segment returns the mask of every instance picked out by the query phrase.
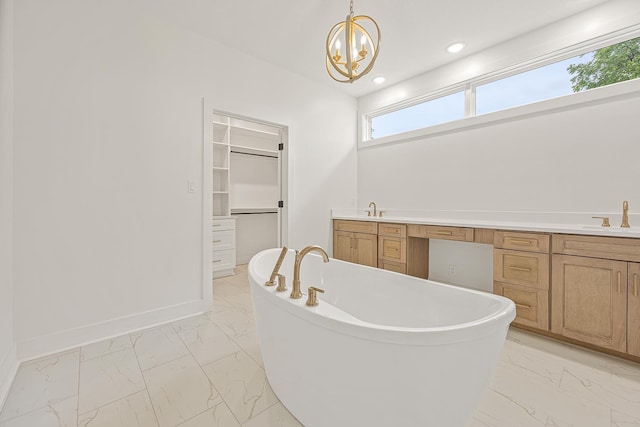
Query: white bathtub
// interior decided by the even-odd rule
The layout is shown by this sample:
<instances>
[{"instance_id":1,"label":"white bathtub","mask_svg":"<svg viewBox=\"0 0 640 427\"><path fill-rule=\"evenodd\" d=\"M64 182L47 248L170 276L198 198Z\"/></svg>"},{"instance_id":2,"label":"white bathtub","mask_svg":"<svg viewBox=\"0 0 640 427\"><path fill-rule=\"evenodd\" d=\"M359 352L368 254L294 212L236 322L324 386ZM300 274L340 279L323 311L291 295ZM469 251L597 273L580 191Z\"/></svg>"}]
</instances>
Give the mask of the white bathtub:
<instances>
[{"instance_id":1,"label":"white bathtub","mask_svg":"<svg viewBox=\"0 0 640 427\"><path fill-rule=\"evenodd\" d=\"M455 287L332 259L326 264L314 253L305 256L301 267L302 299L295 300L288 298L292 286L294 253L289 251L279 271L287 277L288 291L279 293L272 287L265 286L281 249L268 249L251 258L248 270L258 331L267 377L275 393L294 416L307 427L373 427L377 426L426 427L464 427L471 416L478 400L489 381L503 345L509 324L515 318L515 307L512 301L499 296ZM327 292L318 295L319 307L305 307L308 286L320 287Z\"/></svg>"}]
</instances>

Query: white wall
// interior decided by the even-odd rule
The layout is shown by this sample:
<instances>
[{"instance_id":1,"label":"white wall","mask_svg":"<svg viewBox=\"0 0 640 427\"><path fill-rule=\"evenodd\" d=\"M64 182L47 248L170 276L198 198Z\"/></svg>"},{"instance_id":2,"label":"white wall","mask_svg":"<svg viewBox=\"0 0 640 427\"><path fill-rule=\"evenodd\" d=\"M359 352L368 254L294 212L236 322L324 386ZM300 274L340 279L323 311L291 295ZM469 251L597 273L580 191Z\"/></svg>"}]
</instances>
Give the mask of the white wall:
<instances>
[{"instance_id":1,"label":"white wall","mask_svg":"<svg viewBox=\"0 0 640 427\"><path fill-rule=\"evenodd\" d=\"M20 356L25 358L194 312L202 305L202 207L203 195L187 193L187 180L210 179L210 173L202 174L201 96L214 108L289 126L290 147L290 247L313 243L328 246L331 206L352 206L356 195L355 100L232 50L153 15L154 1L22 0L15 5L15 300L15 332Z\"/></svg>"},{"instance_id":2,"label":"white wall","mask_svg":"<svg viewBox=\"0 0 640 427\"><path fill-rule=\"evenodd\" d=\"M13 0L0 0L0 407L1 409L17 366L13 333L13 260L12 256L13 226Z\"/></svg>"},{"instance_id":3,"label":"white wall","mask_svg":"<svg viewBox=\"0 0 640 427\"><path fill-rule=\"evenodd\" d=\"M637 125L637 113L640 109L640 93L636 82L628 82L634 93L603 102L587 103L576 107L496 122L484 126L464 129L404 143L361 149L358 153L358 204L364 207L369 200L375 200L381 209L464 210L555 212L621 212L623 200L628 200L632 211L640 209L640 194L637 189L640 178L640 129ZM513 60L522 59L522 51L541 55L560 48L569 40L575 43L581 41L578 36L597 18L601 19L599 31L611 31L640 21L640 2L614 1L608 9L600 8L537 32L424 75L359 100L360 113L364 113L404 94L416 94L434 84L451 84L469 77L463 72L473 67L488 72L495 71L498 65L513 65ZM453 243L439 243L431 247L430 274L439 280L491 289L491 265L482 261L490 255L490 246L478 245L472 248ZM458 277L449 277L448 265L457 265ZM477 277L467 273L478 271ZM561 32L564 36L554 40Z\"/></svg>"}]
</instances>

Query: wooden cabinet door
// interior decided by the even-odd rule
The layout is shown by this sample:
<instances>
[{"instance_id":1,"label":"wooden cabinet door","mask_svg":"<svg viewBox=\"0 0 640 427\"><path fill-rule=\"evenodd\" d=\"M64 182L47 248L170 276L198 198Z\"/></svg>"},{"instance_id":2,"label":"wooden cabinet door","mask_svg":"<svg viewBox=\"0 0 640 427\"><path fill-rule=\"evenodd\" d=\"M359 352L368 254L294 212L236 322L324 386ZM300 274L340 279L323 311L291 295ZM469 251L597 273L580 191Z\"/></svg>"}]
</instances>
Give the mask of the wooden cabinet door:
<instances>
[{"instance_id":1,"label":"wooden cabinet door","mask_svg":"<svg viewBox=\"0 0 640 427\"><path fill-rule=\"evenodd\" d=\"M640 357L640 263L628 263L628 318L627 349L628 353Z\"/></svg>"},{"instance_id":2,"label":"wooden cabinet door","mask_svg":"<svg viewBox=\"0 0 640 427\"><path fill-rule=\"evenodd\" d=\"M352 251L353 241L354 239L353 234L355 233L340 231L334 231L334 242L333 257L337 259L350 262L354 262Z\"/></svg>"},{"instance_id":3,"label":"wooden cabinet door","mask_svg":"<svg viewBox=\"0 0 640 427\"><path fill-rule=\"evenodd\" d=\"M627 318L627 262L562 255L553 255L552 308L551 331L564 336L621 352L626 352Z\"/></svg>"},{"instance_id":4,"label":"wooden cabinet door","mask_svg":"<svg viewBox=\"0 0 640 427\"><path fill-rule=\"evenodd\" d=\"M354 243L353 262L364 265L375 267L377 267L378 260L377 235L356 233L354 233Z\"/></svg>"}]
</instances>

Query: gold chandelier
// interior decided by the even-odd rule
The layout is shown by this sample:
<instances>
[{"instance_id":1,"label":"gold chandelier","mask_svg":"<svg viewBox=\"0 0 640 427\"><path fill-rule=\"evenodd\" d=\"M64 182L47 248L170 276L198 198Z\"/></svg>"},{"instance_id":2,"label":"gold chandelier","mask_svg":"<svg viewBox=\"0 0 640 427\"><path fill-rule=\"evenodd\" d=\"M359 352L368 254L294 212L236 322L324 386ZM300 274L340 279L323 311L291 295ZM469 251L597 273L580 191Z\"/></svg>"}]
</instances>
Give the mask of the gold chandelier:
<instances>
[{"instance_id":1,"label":"gold chandelier","mask_svg":"<svg viewBox=\"0 0 640 427\"><path fill-rule=\"evenodd\" d=\"M380 33L378 25L371 17L362 15L354 16L353 7L353 0L350 0L350 13L345 20L334 25L329 32L326 42L326 67L330 77L339 82L347 82L351 83L369 72L373 67L379 51ZM340 54L343 43L345 47L344 57ZM359 49L356 43L358 36L360 41ZM367 52L367 46L371 51Z\"/></svg>"}]
</instances>

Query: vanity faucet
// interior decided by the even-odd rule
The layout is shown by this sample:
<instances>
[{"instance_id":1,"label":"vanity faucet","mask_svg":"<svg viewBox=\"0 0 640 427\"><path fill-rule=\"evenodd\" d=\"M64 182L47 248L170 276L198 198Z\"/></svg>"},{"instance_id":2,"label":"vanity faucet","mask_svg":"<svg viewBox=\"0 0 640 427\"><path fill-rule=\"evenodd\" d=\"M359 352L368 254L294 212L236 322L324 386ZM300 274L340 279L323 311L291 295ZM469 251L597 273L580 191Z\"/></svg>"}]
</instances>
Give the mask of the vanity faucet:
<instances>
[{"instance_id":1,"label":"vanity faucet","mask_svg":"<svg viewBox=\"0 0 640 427\"><path fill-rule=\"evenodd\" d=\"M623 212L621 228L630 228L630 226L628 220L628 209L629 209L628 205L628 201L625 200L623 203Z\"/></svg>"},{"instance_id":2,"label":"vanity faucet","mask_svg":"<svg viewBox=\"0 0 640 427\"><path fill-rule=\"evenodd\" d=\"M371 208L373 204L373 216L376 217L377 217L377 208L375 202L370 202L369 207L370 208Z\"/></svg>"},{"instance_id":3,"label":"vanity faucet","mask_svg":"<svg viewBox=\"0 0 640 427\"><path fill-rule=\"evenodd\" d=\"M300 269L301 263L304 257L310 252L314 251L319 253L322 255L324 263L329 262L329 258L325 250L319 246L313 245L312 246L308 246L301 250L300 251L296 250L295 255L294 267L293 276L293 288L290 297L294 299L298 299L302 297L302 293L300 289Z\"/></svg>"}]
</instances>

